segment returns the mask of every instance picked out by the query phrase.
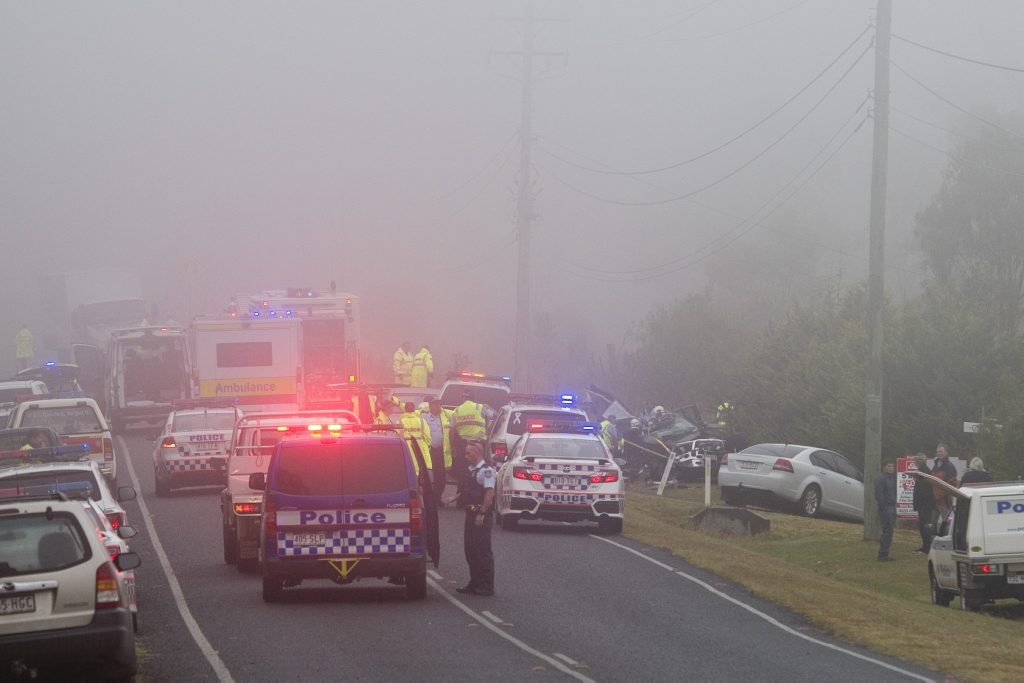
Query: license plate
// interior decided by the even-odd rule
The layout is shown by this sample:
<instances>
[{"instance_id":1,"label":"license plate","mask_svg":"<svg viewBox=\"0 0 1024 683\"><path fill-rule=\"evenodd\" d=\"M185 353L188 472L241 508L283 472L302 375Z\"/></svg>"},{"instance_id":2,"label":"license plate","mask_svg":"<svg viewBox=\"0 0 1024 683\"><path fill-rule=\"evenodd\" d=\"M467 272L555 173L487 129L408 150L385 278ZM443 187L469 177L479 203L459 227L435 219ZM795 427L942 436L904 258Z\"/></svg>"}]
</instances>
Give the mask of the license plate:
<instances>
[{"instance_id":1,"label":"license plate","mask_svg":"<svg viewBox=\"0 0 1024 683\"><path fill-rule=\"evenodd\" d=\"M0 615L9 615L13 614L34 612L36 609L34 595L32 594L18 596L0 597Z\"/></svg>"},{"instance_id":2,"label":"license plate","mask_svg":"<svg viewBox=\"0 0 1024 683\"><path fill-rule=\"evenodd\" d=\"M759 468L759 463L751 461L740 461L740 468L747 470L755 470Z\"/></svg>"},{"instance_id":3,"label":"license plate","mask_svg":"<svg viewBox=\"0 0 1024 683\"><path fill-rule=\"evenodd\" d=\"M574 485L578 484L578 477L562 476L556 476L551 478L551 483L554 485Z\"/></svg>"},{"instance_id":4,"label":"license plate","mask_svg":"<svg viewBox=\"0 0 1024 683\"><path fill-rule=\"evenodd\" d=\"M292 535L293 546L321 546L325 544L326 538L326 533L301 533Z\"/></svg>"},{"instance_id":5,"label":"license plate","mask_svg":"<svg viewBox=\"0 0 1024 683\"><path fill-rule=\"evenodd\" d=\"M1007 576L1007 584L1024 584L1024 574L1012 574Z\"/></svg>"}]
</instances>

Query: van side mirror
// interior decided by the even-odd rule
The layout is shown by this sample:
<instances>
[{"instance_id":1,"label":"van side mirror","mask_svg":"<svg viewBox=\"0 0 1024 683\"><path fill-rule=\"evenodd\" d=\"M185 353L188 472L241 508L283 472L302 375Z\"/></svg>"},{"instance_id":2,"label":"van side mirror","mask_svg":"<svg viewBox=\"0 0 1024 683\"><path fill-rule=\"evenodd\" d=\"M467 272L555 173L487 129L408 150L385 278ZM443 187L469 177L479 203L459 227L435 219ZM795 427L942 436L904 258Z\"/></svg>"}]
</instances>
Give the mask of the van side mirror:
<instances>
[{"instance_id":1,"label":"van side mirror","mask_svg":"<svg viewBox=\"0 0 1024 683\"><path fill-rule=\"evenodd\" d=\"M128 525L120 525L117 530L118 536L123 539L128 539L133 537L137 535L137 530L135 527Z\"/></svg>"},{"instance_id":2,"label":"van side mirror","mask_svg":"<svg viewBox=\"0 0 1024 683\"><path fill-rule=\"evenodd\" d=\"M136 498L137 494L135 490L132 486L119 486L117 492L117 498L118 502L123 502L132 500Z\"/></svg>"},{"instance_id":3,"label":"van side mirror","mask_svg":"<svg viewBox=\"0 0 1024 683\"><path fill-rule=\"evenodd\" d=\"M249 480L248 484L250 489L257 490L265 490L266 486L266 474L262 472L257 472L249 474Z\"/></svg>"},{"instance_id":4,"label":"van side mirror","mask_svg":"<svg viewBox=\"0 0 1024 683\"><path fill-rule=\"evenodd\" d=\"M139 555L133 552L127 552L123 553L120 553L113 561L119 571L125 571L137 568L141 565L141 559Z\"/></svg>"}]
</instances>

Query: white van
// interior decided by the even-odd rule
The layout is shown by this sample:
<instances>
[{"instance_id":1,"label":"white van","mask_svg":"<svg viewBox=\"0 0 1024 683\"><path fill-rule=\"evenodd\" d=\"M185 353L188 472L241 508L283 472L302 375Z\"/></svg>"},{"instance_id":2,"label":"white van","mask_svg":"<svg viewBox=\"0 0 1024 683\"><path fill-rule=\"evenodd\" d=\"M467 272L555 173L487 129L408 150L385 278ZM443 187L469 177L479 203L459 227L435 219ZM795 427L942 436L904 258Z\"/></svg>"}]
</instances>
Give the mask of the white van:
<instances>
[{"instance_id":1,"label":"white van","mask_svg":"<svg viewBox=\"0 0 1024 683\"><path fill-rule=\"evenodd\" d=\"M1002 598L1013 598L1024 602L1024 482L1008 482L956 488L930 475L914 472L913 474L954 495L955 504L946 519L941 521L929 552L928 567L932 602L945 607L955 597L959 596L961 609L971 611Z\"/></svg>"}]
</instances>

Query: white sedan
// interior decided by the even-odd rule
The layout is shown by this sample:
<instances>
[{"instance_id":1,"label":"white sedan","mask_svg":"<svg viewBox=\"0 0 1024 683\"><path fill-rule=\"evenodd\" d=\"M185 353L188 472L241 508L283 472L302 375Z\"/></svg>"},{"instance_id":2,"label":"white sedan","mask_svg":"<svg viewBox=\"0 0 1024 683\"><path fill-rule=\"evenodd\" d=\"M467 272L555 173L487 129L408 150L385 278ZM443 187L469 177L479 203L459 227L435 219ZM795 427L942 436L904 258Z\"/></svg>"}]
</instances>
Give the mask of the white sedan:
<instances>
[{"instance_id":1,"label":"white sedan","mask_svg":"<svg viewBox=\"0 0 1024 683\"><path fill-rule=\"evenodd\" d=\"M754 502L796 505L802 514L812 518L823 513L863 521L863 476L859 469L843 456L827 449L798 445L769 443L752 446L742 451L723 455L718 474L718 483L723 501L728 504L740 504Z\"/></svg>"},{"instance_id":2,"label":"white sedan","mask_svg":"<svg viewBox=\"0 0 1024 683\"><path fill-rule=\"evenodd\" d=\"M241 414L238 408L231 406L205 406L197 402L190 405L185 401L169 414L162 432L156 441L153 454L155 488L158 496L168 495L174 488L194 486L223 485L225 481L224 468L217 468L210 462L217 458L226 462L235 423Z\"/></svg>"},{"instance_id":3,"label":"white sedan","mask_svg":"<svg viewBox=\"0 0 1024 683\"><path fill-rule=\"evenodd\" d=\"M500 526L507 530L515 529L519 521L536 519L565 522L596 521L602 534L622 532L624 503L624 481L619 467L596 432L596 425L585 423L578 426L566 425L554 427L541 426L526 433L516 443L509 457L497 473L496 506Z\"/></svg>"}]
</instances>

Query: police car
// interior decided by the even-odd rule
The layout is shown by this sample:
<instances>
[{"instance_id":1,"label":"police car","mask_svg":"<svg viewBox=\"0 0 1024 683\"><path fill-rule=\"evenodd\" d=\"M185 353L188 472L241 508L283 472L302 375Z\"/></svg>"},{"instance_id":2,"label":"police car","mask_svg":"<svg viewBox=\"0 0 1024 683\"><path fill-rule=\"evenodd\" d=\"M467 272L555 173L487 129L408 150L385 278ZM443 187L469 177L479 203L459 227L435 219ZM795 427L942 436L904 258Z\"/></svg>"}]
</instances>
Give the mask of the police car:
<instances>
[{"instance_id":1,"label":"police car","mask_svg":"<svg viewBox=\"0 0 1024 683\"><path fill-rule=\"evenodd\" d=\"M259 528L263 497L262 491L251 489L249 485L250 474L267 472L275 447L283 440L307 437L311 431L330 430L331 425L358 424L359 420L351 410L297 411L274 413L254 413L242 415L234 425L227 462L215 461L215 465L223 464L226 468L227 485L221 493L220 509L222 525L223 555L225 564L235 564L239 572L255 571L258 567Z\"/></svg>"},{"instance_id":2,"label":"police car","mask_svg":"<svg viewBox=\"0 0 1024 683\"><path fill-rule=\"evenodd\" d=\"M296 586L309 579L331 580L340 585L363 579L385 579L404 586L408 599L423 599L426 594L426 520L412 459L405 441L391 425L326 425L319 431L311 431L307 437L285 440L277 445L266 473L258 472L249 475L250 488L264 492L260 539L260 557L263 580L263 599L269 603L280 600L285 587Z\"/></svg>"},{"instance_id":3,"label":"police car","mask_svg":"<svg viewBox=\"0 0 1024 683\"><path fill-rule=\"evenodd\" d=\"M21 402L15 408L10 418L10 426L14 428L33 427L49 427L58 433L63 444L82 448L112 482L117 480L117 460L110 428L98 404L92 398L47 398Z\"/></svg>"},{"instance_id":4,"label":"police car","mask_svg":"<svg viewBox=\"0 0 1024 683\"><path fill-rule=\"evenodd\" d=\"M624 503L624 481L619 467L599 436L599 426L592 423L566 424L539 423L530 426L528 430L515 444L509 457L497 473L496 506L500 526L507 530L515 529L519 521L536 519L565 522L597 521L601 533L618 533L622 531Z\"/></svg>"},{"instance_id":5,"label":"police car","mask_svg":"<svg viewBox=\"0 0 1024 683\"><path fill-rule=\"evenodd\" d=\"M470 400L487 406L496 411L509 403L511 399L511 392L510 388L511 378L507 375L498 376L468 371L464 371L450 374L447 380L443 383L439 395L443 407L451 409L457 407L465 401L468 391Z\"/></svg>"},{"instance_id":6,"label":"police car","mask_svg":"<svg viewBox=\"0 0 1024 683\"><path fill-rule=\"evenodd\" d=\"M181 487L211 485L223 485L225 480L224 468L214 466L213 459L226 459L233 429L241 413L233 404L222 401L213 402L199 400L187 401L176 401L155 444L153 462L156 495L167 496L173 489Z\"/></svg>"},{"instance_id":7,"label":"police car","mask_svg":"<svg viewBox=\"0 0 1024 683\"><path fill-rule=\"evenodd\" d=\"M555 396L541 395L511 394L512 403L501 408L490 425L486 441L489 454L495 466L502 463L515 443L528 429L531 424L537 424L559 422L574 424L588 422L587 412L576 406L576 396L571 394L563 394Z\"/></svg>"}]
</instances>

